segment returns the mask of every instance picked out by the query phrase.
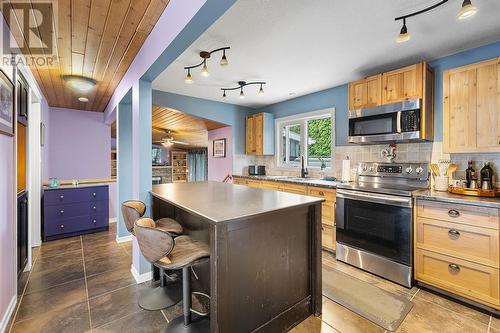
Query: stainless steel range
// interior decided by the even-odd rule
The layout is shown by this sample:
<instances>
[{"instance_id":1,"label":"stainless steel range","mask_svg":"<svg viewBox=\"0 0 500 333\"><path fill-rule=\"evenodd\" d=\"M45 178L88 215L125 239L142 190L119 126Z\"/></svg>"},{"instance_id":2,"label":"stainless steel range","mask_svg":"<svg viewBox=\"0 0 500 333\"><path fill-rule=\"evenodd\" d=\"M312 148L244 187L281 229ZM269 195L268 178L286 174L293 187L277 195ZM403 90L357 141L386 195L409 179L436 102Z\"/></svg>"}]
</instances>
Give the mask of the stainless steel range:
<instances>
[{"instance_id":1,"label":"stainless steel range","mask_svg":"<svg viewBox=\"0 0 500 333\"><path fill-rule=\"evenodd\" d=\"M413 207L412 192L416 190L429 187L429 166L424 163L359 163L357 182L352 184L340 184L337 189L336 214L336 233L337 237L336 258L340 260L408 287L412 287L413 281L412 265L413 261L412 238L413 226Z\"/></svg>"}]
</instances>

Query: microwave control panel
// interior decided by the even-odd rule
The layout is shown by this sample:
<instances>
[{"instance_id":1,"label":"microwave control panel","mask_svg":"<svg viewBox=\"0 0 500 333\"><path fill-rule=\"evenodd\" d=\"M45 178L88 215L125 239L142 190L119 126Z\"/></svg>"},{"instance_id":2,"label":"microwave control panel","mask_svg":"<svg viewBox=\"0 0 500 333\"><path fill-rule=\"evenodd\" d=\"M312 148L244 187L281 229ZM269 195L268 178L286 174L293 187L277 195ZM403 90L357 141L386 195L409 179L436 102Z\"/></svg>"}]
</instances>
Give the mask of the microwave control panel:
<instances>
[{"instance_id":1,"label":"microwave control panel","mask_svg":"<svg viewBox=\"0 0 500 333\"><path fill-rule=\"evenodd\" d=\"M409 110L411 111L406 111L402 112L401 117L401 128L402 132L410 132L419 131L420 129L420 111L418 110Z\"/></svg>"}]
</instances>

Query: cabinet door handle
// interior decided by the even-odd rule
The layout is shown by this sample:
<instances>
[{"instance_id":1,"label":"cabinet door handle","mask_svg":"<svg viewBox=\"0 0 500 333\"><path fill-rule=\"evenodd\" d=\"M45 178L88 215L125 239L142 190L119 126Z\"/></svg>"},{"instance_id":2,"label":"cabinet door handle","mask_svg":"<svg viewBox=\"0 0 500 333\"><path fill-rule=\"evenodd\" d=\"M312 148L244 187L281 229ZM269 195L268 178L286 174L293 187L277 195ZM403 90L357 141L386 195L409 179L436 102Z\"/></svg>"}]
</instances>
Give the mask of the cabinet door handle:
<instances>
[{"instance_id":1,"label":"cabinet door handle","mask_svg":"<svg viewBox=\"0 0 500 333\"><path fill-rule=\"evenodd\" d=\"M460 270L460 266L456 264L450 263L452 264L450 264L447 266L451 269L450 270L457 272L461 271Z\"/></svg>"},{"instance_id":2,"label":"cabinet door handle","mask_svg":"<svg viewBox=\"0 0 500 333\"><path fill-rule=\"evenodd\" d=\"M324 196L324 192L323 191L319 191L319 195Z\"/></svg>"},{"instance_id":3,"label":"cabinet door handle","mask_svg":"<svg viewBox=\"0 0 500 333\"><path fill-rule=\"evenodd\" d=\"M64 195L60 195L60 200L63 200L64 199Z\"/></svg>"},{"instance_id":4,"label":"cabinet door handle","mask_svg":"<svg viewBox=\"0 0 500 333\"><path fill-rule=\"evenodd\" d=\"M448 232L449 235L454 237L458 237L460 236L460 232L459 231L454 229L450 229Z\"/></svg>"},{"instance_id":5,"label":"cabinet door handle","mask_svg":"<svg viewBox=\"0 0 500 333\"><path fill-rule=\"evenodd\" d=\"M64 225L62 223L60 226L61 229L64 229Z\"/></svg>"},{"instance_id":6,"label":"cabinet door handle","mask_svg":"<svg viewBox=\"0 0 500 333\"><path fill-rule=\"evenodd\" d=\"M63 215L64 214L64 210L60 210L60 215Z\"/></svg>"},{"instance_id":7,"label":"cabinet door handle","mask_svg":"<svg viewBox=\"0 0 500 333\"><path fill-rule=\"evenodd\" d=\"M451 217L456 218L460 216L460 212L454 209L452 209L448 211L448 215Z\"/></svg>"}]
</instances>

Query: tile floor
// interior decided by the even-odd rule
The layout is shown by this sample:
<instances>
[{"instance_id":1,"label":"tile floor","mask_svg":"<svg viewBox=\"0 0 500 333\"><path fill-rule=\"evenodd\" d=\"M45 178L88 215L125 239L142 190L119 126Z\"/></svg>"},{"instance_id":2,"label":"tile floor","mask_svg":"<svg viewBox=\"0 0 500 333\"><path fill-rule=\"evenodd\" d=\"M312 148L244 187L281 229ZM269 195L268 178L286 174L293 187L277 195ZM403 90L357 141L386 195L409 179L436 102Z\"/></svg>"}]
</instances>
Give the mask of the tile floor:
<instances>
[{"instance_id":1,"label":"tile floor","mask_svg":"<svg viewBox=\"0 0 500 333\"><path fill-rule=\"evenodd\" d=\"M140 309L137 304L138 291L145 286L137 285L130 272L131 258L131 243L117 244L115 240L115 225L112 224L109 232L105 232L44 243L41 247L34 250L32 271L23 274L19 288L19 302L14 315L11 319L7 332L18 333L45 332L49 333L68 332L74 333L83 332L159 332L172 319L181 314L181 304L166 311L151 312ZM323 264L332 267L391 292L402 295L413 301L414 307L397 331L398 333L459 332L476 333L500 333L500 320L478 311L416 287L407 289L339 262L331 254L324 252ZM334 332L351 333L361 332L365 333L376 332L385 333L385 330L330 300L323 298L323 314L320 318L310 317L293 329L291 333L330 333Z\"/></svg>"}]
</instances>

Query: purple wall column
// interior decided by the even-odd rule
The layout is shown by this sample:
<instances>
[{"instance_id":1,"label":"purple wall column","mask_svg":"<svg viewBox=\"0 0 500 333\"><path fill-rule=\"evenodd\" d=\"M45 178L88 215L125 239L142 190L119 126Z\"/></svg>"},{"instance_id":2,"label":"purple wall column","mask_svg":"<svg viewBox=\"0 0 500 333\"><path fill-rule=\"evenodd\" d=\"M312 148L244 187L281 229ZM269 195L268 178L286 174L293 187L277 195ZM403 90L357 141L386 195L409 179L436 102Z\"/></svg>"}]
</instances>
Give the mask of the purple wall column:
<instances>
[{"instance_id":1,"label":"purple wall column","mask_svg":"<svg viewBox=\"0 0 500 333\"><path fill-rule=\"evenodd\" d=\"M229 126L209 131L208 134L208 181L222 181L228 174L232 175L233 171L233 145L232 128ZM213 157L213 141L219 139L226 139L226 158L217 158Z\"/></svg>"}]
</instances>

